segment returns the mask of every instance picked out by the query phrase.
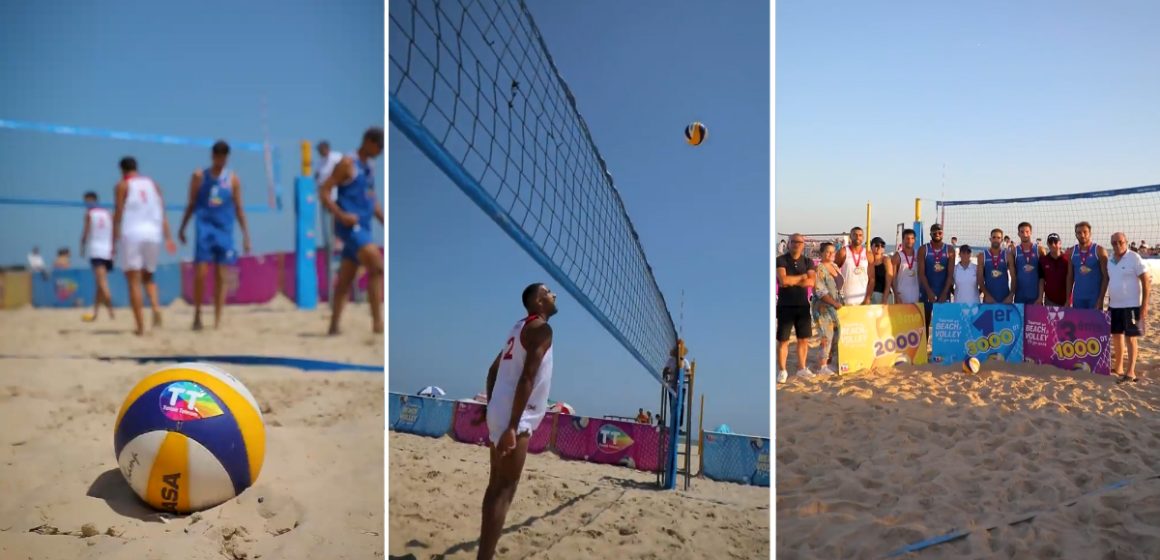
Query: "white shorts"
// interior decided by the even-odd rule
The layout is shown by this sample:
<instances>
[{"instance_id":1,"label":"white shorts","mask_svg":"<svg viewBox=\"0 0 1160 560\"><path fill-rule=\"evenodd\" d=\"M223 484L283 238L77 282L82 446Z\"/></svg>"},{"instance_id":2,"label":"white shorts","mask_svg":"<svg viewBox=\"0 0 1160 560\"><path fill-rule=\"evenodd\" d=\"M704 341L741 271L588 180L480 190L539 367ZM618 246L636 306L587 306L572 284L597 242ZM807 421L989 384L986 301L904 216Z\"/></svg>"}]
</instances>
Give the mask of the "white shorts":
<instances>
[{"instance_id":1,"label":"white shorts","mask_svg":"<svg viewBox=\"0 0 1160 560\"><path fill-rule=\"evenodd\" d=\"M487 414L487 422L489 433L489 439L492 444L497 444L500 438L507 429L510 422L511 398L496 400L497 395L493 394L493 400L488 403ZM536 413L525 410L520 419L517 429L517 437L522 434L531 434L540 424L544 417L543 413Z\"/></svg>"},{"instance_id":2,"label":"white shorts","mask_svg":"<svg viewBox=\"0 0 1160 560\"><path fill-rule=\"evenodd\" d=\"M147 241L127 239L123 239L120 245L120 257L122 269L128 271L144 270L151 273L156 270L161 248L161 241Z\"/></svg>"}]
</instances>

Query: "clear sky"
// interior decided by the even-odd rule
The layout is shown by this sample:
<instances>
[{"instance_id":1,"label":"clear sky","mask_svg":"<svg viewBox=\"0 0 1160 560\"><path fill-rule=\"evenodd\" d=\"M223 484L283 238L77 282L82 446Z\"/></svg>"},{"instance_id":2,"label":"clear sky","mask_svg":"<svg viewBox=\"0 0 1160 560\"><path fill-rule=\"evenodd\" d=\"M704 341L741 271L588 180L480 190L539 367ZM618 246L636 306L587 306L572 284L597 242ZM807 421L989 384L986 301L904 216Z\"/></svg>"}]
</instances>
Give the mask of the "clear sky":
<instances>
[{"instance_id":1,"label":"clear sky","mask_svg":"<svg viewBox=\"0 0 1160 560\"><path fill-rule=\"evenodd\" d=\"M776 231L830 232L865 223L865 202L874 201L873 232L893 243L895 223L913 221L914 197L924 197L924 222L934 218L934 200L1000 198L1089 191L1160 183L1156 133L1160 128L1160 36L1155 25L1160 19L1160 3L1144 0L1102 2L1066 1L890 2L779 0L777 4Z\"/></svg>"},{"instance_id":2,"label":"clear sky","mask_svg":"<svg viewBox=\"0 0 1160 560\"><path fill-rule=\"evenodd\" d=\"M706 429L725 422L738 432L769 436L769 8L760 2L601 2L587 3L543 2L530 7L558 68L569 85L616 182L676 322L680 324L681 289L685 291L684 336L698 365L697 392L706 395ZM428 384L441 386L455 399L484 391L487 369L515 321L523 316L520 293L529 282L545 281L559 293L559 314L553 319L555 368L551 398L570 402L584 415L635 415L638 408L658 409L660 386L596 321L392 126L389 137L390 167L390 390L412 394ZM696 119L708 125L708 140L697 149L684 144L683 127Z\"/></svg>"},{"instance_id":3,"label":"clear sky","mask_svg":"<svg viewBox=\"0 0 1160 560\"><path fill-rule=\"evenodd\" d=\"M344 0L326 3L301 0L209 1L193 3L122 0L107 2L0 2L0 118L193 137L216 137L245 141L262 141L261 98L267 97L270 140L284 152L281 170L286 212L249 215L255 253L293 249L292 180L299 168L298 141L327 138L336 149L354 151L367 126L385 126L383 2L376 0ZM161 184L167 203L184 203L192 170L209 164L209 149L0 130L0 196L79 201L84 191L95 190L108 202L119 176L118 161L124 155L136 155L142 171ZM44 254L55 254L55 248L68 245L76 256L83 223L81 209L0 205L0 264L22 264L29 249L38 244ZM260 153L234 152L231 163L241 177L246 204L266 205L266 176ZM175 237L181 213L169 213ZM179 250L177 257L192 257L192 245Z\"/></svg>"}]
</instances>

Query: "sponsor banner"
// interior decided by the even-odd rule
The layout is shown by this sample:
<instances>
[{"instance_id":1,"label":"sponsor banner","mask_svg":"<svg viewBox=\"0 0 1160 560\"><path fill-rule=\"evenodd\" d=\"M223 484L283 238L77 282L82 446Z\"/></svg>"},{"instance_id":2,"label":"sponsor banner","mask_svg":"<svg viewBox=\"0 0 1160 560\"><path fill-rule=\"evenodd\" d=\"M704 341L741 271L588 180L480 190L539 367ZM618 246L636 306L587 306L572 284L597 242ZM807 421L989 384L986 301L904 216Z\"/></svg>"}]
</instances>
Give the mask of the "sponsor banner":
<instances>
[{"instance_id":1,"label":"sponsor banner","mask_svg":"<svg viewBox=\"0 0 1160 560\"><path fill-rule=\"evenodd\" d=\"M270 302L278 292L278 281L281 263L276 255L239 257L234 266L226 266L224 271L226 282L226 304L260 304ZM182 285L182 297L186 303L194 304L194 284L196 263L184 261L181 265ZM216 280L211 265L202 298L202 304L212 304Z\"/></svg>"},{"instance_id":2,"label":"sponsor banner","mask_svg":"<svg viewBox=\"0 0 1160 560\"><path fill-rule=\"evenodd\" d=\"M452 433L452 438L459 442L487 446L489 438L485 407L482 403L456 401ZM548 413L537 428L533 432L529 442L529 453L540 453L549 448L553 428L557 415L556 413Z\"/></svg>"},{"instance_id":3,"label":"sponsor banner","mask_svg":"<svg viewBox=\"0 0 1160 560\"><path fill-rule=\"evenodd\" d=\"M9 271L0 273L0 309L15 309L32 303L32 283L31 274L27 271Z\"/></svg>"},{"instance_id":4,"label":"sponsor banner","mask_svg":"<svg viewBox=\"0 0 1160 560\"><path fill-rule=\"evenodd\" d=\"M563 458L605 464L615 464L645 471L658 471L660 466L661 428L653 425L566 415L561 414L556 423L555 451Z\"/></svg>"},{"instance_id":5,"label":"sponsor banner","mask_svg":"<svg viewBox=\"0 0 1160 560\"><path fill-rule=\"evenodd\" d=\"M455 401L419 396L390 393L388 415L390 430L438 438L444 436L450 430L455 409Z\"/></svg>"},{"instance_id":6,"label":"sponsor banner","mask_svg":"<svg viewBox=\"0 0 1160 560\"><path fill-rule=\"evenodd\" d=\"M1110 341L1110 316L1106 310L1082 309L1027 305L1025 310L1024 353L1027 362L1052 365L1063 369L1089 371L1103 375L1110 375L1111 346Z\"/></svg>"},{"instance_id":7,"label":"sponsor banner","mask_svg":"<svg viewBox=\"0 0 1160 560\"><path fill-rule=\"evenodd\" d=\"M980 362L995 361L1023 362L1023 326L1024 304L987 304L941 303L934 305L931 322L932 363L950 364L960 362L970 356L978 358Z\"/></svg>"},{"instance_id":8,"label":"sponsor banner","mask_svg":"<svg viewBox=\"0 0 1160 560\"><path fill-rule=\"evenodd\" d=\"M704 432L702 446L704 454L702 458L704 476L714 480L735 482L766 487L770 486L770 459L771 439L737 434L728 434L713 432Z\"/></svg>"},{"instance_id":9,"label":"sponsor banner","mask_svg":"<svg viewBox=\"0 0 1160 560\"><path fill-rule=\"evenodd\" d=\"M95 276L91 268L74 268L63 270L54 270L46 277L38 274L32 276L32 302L35 307L44 308L92 307L96 290ZM154 274L154 280L157 285L161 305L168 305L181 294L181 279L179 265L175 263L158 266ZM117 262L117 267L108 276L109 287L114 307L125 307L129 306L127 281Z\"/></svg>"},{"instance_id":10,"label":"sponsor banner","mask_svg":"<svg viewBox=\"0 0 1160 560\"><path fill-rule=\"evenodd\" d=\"M872 305L844 306L838 310L840 333L838 345L839 373L850 373L872 368L891 367L897 364L910 363L918 365L927 363L926 334L923 306L919 304L894 304L890 305Z\"/></svg>"}]
</instances>

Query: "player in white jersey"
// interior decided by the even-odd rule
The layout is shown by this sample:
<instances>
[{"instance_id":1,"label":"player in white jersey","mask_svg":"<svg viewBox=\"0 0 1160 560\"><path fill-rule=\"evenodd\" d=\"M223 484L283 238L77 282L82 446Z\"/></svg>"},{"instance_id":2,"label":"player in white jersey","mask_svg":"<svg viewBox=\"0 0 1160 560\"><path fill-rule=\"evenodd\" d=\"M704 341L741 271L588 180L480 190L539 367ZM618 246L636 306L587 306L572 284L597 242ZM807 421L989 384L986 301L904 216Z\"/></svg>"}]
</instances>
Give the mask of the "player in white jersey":
<instances>
[{"instance_id":1,"label":"player in white jersey","mask_svg":"<svg viewBox=\"0 0 1160 560\"><path fill-rule=\"evenodd\" d=\"M161 326L160 303L154 276L163 240L168 253L174 254L176 249L164 209L164 203L160 187L151 179L139 174L136 160L131 157L124 157L119 164L124 178L115 187L114 243L121 255L122 265L128 280L130 300L136 324L135 334L139 336L144 334L142 283L150 300L153 313L153 326Z\"/></svg>"},{"instance_id":2,"label":"player in white jersey","mask_svg":"<svg viewBox=\"0 0 1160 560\"><path fill-rule=\"evenodd\" d=\"M908 228L903 230L902 237L902 245L892 257L895 271L894 282L895 303L913 304L920 302L921 290L917 274L917 251L915 247L916 234L913 229Z\"/></svg>"},{"instance_id":3,"label":"player in white jersey","mask_svg":"<svg viewBox=\"0 0 1160 560\"><path fill-rule=\"evenodd\" d=\"M108 281L108 274L113 268L113 217L107 209L98 206L98 194L90 190L83 195L86 208L80 254L82 258L88 256L93 271L96 286L93 312L82 317L85 322L96 321L101 306L105 304L110 319L115 318Z\"/></svg>"},{"instance_id":4,"label":"player in white jersey","mask_svg":"<svg viewBox=\"0 0 1160 560\"><path fill-rule=\"evenodd\" d=\"M488 401L486 413L490 444L490 478L484 497L478 559L492 559L521 476L531 435L545 415L552 374L552 331L547 320L557 312L555 295L543 283L529 285L523 292L522 300L529 316L516 323L489 370L487 384Z\"/></svg>"},{"instance_id":5,"label":"player in white jersey","mask_svg":"<svg viewBox=\"0 0 1160 560\"><path fill-rule=\"evenodd\" d=\"M844 298L846 305L870 305L873 291L873 277L869 272L869 255L866 248L863 244L864 233L861 227L853 227L850 232L850 244L839 251L834 262L838 268L843 281L840 289Z\"/></svg>"}]
</instances>

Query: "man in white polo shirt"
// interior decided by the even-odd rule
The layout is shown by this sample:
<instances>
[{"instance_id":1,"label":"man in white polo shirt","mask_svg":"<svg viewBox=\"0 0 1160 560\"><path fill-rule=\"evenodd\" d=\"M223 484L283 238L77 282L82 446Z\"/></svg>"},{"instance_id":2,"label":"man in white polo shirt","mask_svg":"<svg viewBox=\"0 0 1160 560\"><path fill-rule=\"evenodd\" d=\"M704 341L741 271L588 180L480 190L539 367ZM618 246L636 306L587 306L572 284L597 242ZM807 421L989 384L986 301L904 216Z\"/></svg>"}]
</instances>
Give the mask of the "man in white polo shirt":
<instances>
[{"instance_id":1,"label":"man in white polo shirt","mask_svg":"<svg viewBox=\"0 0 1160 560\"><path fill-rule=\"evenodd\" d=\"M1139 254L1128 250L1128 242L1125 233L1117 232L1111 236L1112 253L1108 259L1108 290L1113 348L1112 373L1120 375L1116 383L1137 381L1136 365L1138 344L1137 338L1145 333L1150 289L1150 277ZM1127 371L1123 372L1125 338L1127 349Z\"/></svg>"}]
</instances>

